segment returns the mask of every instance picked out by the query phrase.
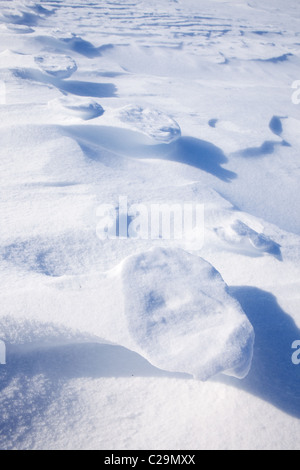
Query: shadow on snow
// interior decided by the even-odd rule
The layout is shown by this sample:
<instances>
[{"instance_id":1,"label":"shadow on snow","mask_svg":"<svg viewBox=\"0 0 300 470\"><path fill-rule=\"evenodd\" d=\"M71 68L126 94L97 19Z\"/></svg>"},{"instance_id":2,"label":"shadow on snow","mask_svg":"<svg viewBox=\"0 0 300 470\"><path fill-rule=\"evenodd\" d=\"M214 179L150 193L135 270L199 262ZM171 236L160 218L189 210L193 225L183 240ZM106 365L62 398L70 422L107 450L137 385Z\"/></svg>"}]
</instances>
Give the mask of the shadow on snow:
<instances>
[{"instance_id":1,"label":"shadow on snow","mask_svg":"<svg viewBox=\"0 0 300 470\"><path fill-rule=\"evenodd\" d=\"M115 97L117 89L115 85L111 83L98 83L81 81L71 80L63 80L43 73L37 70L31 69L25 70L15 70L14 75L18 78L34 81L48 85L52 85L64 93L69 93L77 96L101 98Z\"/></svg>"},{"instance_id":2,"label":"shadow on snow","mask_svg":"<svg viewBox=\"0 0 300 470\"><path fill-rule=\"evenodd\" d=\"M159 144L153 145L148 137L140 133L125 129L95 125L93 126L72 126L66 127L63 129L73 137L86 152L89 147L93 146L93 151L87 152L87 156L96 161L97 155L96 147L98 146L98 159L101 160L101 148L114 152L118 155L125 157L143 158L167 160L181 163L199 169L208 173L225 182L230 182L238 176L234 173L226 169L221 166L229 161L221 149L209 142L191 137L181 137L174 142L167 144Z\"/></svg>"},{"instance_id":3,"label":"shadow on snow","mask_svg":"<svg viewBox=\"0 0 300 470\"><path fill-rule=\"evenodd\" d=\"M295 366L292 362L292 344L295 340L300 339L300 331L291 317L284 312L273 295L260 289L249 287L231 287L229 293L239 301L253 326L255 331L256 337L252 367L248 376L242 381L227 377L218 377L218 381L221 381L255 395L292 416L300 419L300 366Z\"/></svg>"}]
</instances>

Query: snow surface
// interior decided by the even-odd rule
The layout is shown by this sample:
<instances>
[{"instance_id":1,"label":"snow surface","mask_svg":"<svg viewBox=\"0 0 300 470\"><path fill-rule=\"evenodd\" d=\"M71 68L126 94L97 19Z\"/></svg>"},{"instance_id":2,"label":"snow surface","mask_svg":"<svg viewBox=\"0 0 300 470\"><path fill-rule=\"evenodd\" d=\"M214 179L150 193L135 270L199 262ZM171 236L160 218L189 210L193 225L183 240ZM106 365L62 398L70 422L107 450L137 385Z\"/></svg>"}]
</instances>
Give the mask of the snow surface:
<instances>
[{"instance_id":1,"label":"snow surface","mask_svg":"<svg viewBox=\"0 0 300 470\"><path fill-rule=\"evenodd\" d=\"M221 372L225 372L236 377L243 378L248 374L251 365L254 339L254 333L251 325L237 302L227 294L225 284L218 272L204 260L180 250L165 250L157 248L149 252L131 257L125 262L122 274L124 286L125 306L129 332L138 345L133 349L145 356L153 365L169 371L189 373L200 379L205 380Z\"/></svg>"},{"instance_id":2,"label":"snow surface","mask_svg":"<svg viewBox=\"0 0 300 470\"><path fill-rule=\"evenodd\" d=\"M299 106L292 103L293 83L299 79L299 1L295 0L123 0L85 2L81 0L51 1L1 0L0 21L0 193L1 228L0 233L0 340L6 343L7 364L0 366L0 449L299 449L300 419L300 367L292 363L293 343L300 339L300 277ZM100 204L110 204L120 215L120 196L128 198L128 204L202 204L205 210L204 244L198 231L192 231L185 240L99 239L97 232ZM193 380L191 375L208 381Z\"/></svg>"}]
</instances>

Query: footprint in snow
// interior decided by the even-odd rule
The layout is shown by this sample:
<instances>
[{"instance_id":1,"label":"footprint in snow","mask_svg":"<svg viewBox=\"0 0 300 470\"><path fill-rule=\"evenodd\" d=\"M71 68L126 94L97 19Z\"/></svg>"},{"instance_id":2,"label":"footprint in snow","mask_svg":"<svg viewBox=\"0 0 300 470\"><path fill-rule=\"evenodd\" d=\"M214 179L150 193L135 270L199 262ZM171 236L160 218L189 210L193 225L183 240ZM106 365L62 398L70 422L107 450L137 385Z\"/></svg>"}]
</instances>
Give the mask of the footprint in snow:
<instances>
[{"instance_id":1,"label":"footprint in snow","mask_svg":"<svg viewBox=\"0 0 300 470\"><path fill-rule=\"evenodd\" d=\"M57 55L45 54L47 55L38 56L34 59L36 64L37 64L41 71L56 78L60 79L64 79L69 78L75 73L77 69L77 65L73 58L65 55Z\"/></svg>"},{"instance_id":2,"label":"footprint in snow","mask_svg":"<svg viewBox=\"0 0 300 470\"><path fill-rule=\"evenodd\" d=\"M54 110L62 114L79 118L86 121L102 116L104 114L104 110L100 104L93 100L89 98L74 97L66 96L49 102L49 107Z\"/></svg>"},{"instance_id":3,"label":"footprint in snow","mask_svg":"<svg viewBox=\"0 0 300 470\"><path fill-rule=\"evenodd\" d=\"M167 115L160 111L153 109L129 105L119 110L119 113L118 117L121 122L126 124L131 130L143 133L148 137L159 143L170 143L178 139L181 135L181 130L177 122Z\"/></svg>"}]
</instances>

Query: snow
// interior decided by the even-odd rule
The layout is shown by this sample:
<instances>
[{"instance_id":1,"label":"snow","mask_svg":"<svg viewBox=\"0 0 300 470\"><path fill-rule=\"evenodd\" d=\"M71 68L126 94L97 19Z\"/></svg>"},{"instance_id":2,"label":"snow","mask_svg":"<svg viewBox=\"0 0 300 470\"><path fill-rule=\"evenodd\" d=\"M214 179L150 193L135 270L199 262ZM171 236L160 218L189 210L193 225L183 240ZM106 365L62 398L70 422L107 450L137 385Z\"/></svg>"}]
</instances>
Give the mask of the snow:
<instances>
[{"instance_id":1,"label":"snow","mask_svg":"<svg viewBox=\"0 0 300 470\"><path fill-rule=\"evenodd\" d=\"M78 0L54 1L2 0L0 16L0 221L0 351L5 347L6 365L0 365L0 449L299 449L300 371L298 347L300 332L299 105L295 104L299 74L299 2L295 0L174 0L114 0L88 3ZM139 227L142 212L147 217L153 207L203 207L203 224L174 239L153 238ZM112 208L108 222L128 229L128 237L99 237L103 206ZM128 219L122 212L125 199L128 206Z\"/></svg>"},{"instance_id":2,"label":"snow","mask_svg":"<svg viewBox=\"0 0 300 470\"><path fill-rule=\"evenodd\" d=\"M120 110L119 119L125 123L131 125L132 130L143 133L153 139L154 141L168 144L178 139L181 135L181 131L179 125L171 118L159 111L133 106L128 106Z\"/></svg>"},{"instance_id":3,"label":"snow","mask_svg":"<svg viewBox=\"0 0 300 470\"><path fill-rule=\"evenodd\" d=\"M104 111L101 105L94 100L88 98L72 97L61 97L63 98L56 99L49 102L49 108L52 108L54 112L58 113L61 112L62 116L66 115L75 118L77 117L81 120L91 120L103 115Z\"/></svg>"},{"instance_id":4,"label":"snow","mask_svg":"<svg viewBox=\"0 0 300 470\"><path fill-rule=\"evenodd\" d=\"M56 55L44 54L46 55L34 57L36 63L41 70L41 71L53 76L55 76L62 79L69 78L76 72L77 68L76 62L70 57L61 55Z\"/></svg>"},{"instance_id":5,"label":"snow","mask_svg":"<svg viewBox=\"0 0 300 470\"><path fill-rule=\"evenodd\" d=\"M150 252L137 255L125 261L122 274L125 294L125 310L129 331L138 346L134 349L148 359L153 365L169 371L188 373L203 381L222 372L242 379L248 374L252 360L254 333L251 325L238 304L226 293L226 286L221 277L212 266L200 258L179 250L165 250L157 248Z\"/></svg>"}]
</instances>

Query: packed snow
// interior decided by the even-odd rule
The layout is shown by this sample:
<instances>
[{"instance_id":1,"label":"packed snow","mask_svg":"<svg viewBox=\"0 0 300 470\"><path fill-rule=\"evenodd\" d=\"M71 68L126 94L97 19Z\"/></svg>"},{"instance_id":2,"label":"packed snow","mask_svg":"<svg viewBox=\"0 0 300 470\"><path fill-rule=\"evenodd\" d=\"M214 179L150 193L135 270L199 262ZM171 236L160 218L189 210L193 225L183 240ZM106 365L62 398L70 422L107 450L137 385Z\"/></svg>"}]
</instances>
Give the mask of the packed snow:
<instances>
[{"instance_id":1,"label":"packed snow","mask_svg":"<svg viewBox=\"0 0 300 470\"><path fill-rule=\"evenodd\" d=\"M149 360L153 365L169 371L189 373L197 378L205 380L222 372L241 378L248 374L252 359L254 333L251 325L237 302L227 294L225 284L218 272L210 265L200 258L179 250L168 251L157 248L153 251L132 257L125 262L122 275L125 293L125 311L127 318L129 332L137 345L134 349Z\"/></svg>"},{"instance_id":2,"label":"packed snow","mask_svg":"<svg viewBox=\"0 0 300 470\"><path fill-rule=\"evenodd\" d=\"M1 219L0 242L0 449L299 449L300 426L300 366L299 362L300 322L300 202L299 31L300 3L296 0L134 0L59 1L1 0L0 21L0 209ZM164 211L161 226L155 228L154 208ZM197 210L199 224L188 223ZM164 226L165 216L170 214L169 227ZM184 232L177 224L184 220Z\"/></svg>"}]
</instances>

